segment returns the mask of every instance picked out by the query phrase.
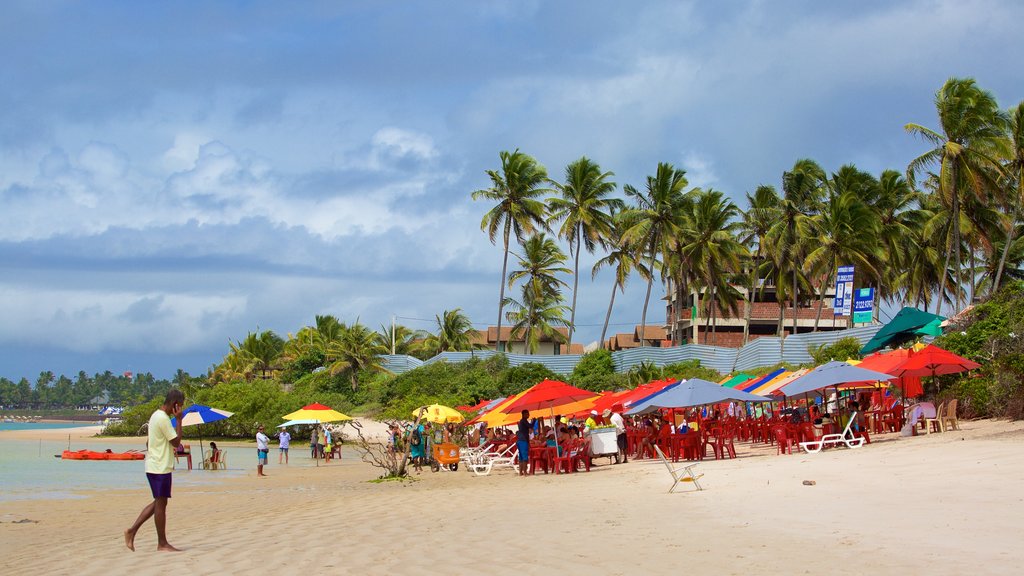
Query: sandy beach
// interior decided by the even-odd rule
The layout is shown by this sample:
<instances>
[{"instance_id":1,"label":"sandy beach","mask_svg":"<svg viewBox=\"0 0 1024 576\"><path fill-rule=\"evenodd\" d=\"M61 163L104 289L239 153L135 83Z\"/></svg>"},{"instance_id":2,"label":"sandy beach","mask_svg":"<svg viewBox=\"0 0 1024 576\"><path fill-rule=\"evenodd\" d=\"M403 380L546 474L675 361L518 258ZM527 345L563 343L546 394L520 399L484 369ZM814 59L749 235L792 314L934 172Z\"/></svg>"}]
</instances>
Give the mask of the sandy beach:
<instances>
[{"instance_id":1,"label":"sandy beach","mask_svg":"<svg viewBox=\"0 0 1024 576\"><path fill-rule=\"evenodd\" d=\"M97 491L75 500L19 500L0 503L0 573L89 574L132 573L249 574L320 573L333 568L359 574L550 574L554 569L566 574L708 574L799 573L811 574L1020 573L1024 509L1024 422L962 421L963 431L902 439L886 434L864 448L830 450L817 455L775 456L775 448L739 443L740 459L702 462L704 492L665 493L672 483L664 467L655 460L596 466L591 473L521 478L506 470L482 478L464 471L420 474L415 482L369 483L380 474L348 449L342 462L313 468L299 444L291 467L278 466L273 458L268 478L258 479L243 447L232 448L231 466L248 468L245 475L216 484L176 487L169 509L168 539L186 551L173 556L155 552L155 532L150 522L139 533L134 554L125 548L121 534L150 499L145 491Z\"/></svg>"}]
</instances>

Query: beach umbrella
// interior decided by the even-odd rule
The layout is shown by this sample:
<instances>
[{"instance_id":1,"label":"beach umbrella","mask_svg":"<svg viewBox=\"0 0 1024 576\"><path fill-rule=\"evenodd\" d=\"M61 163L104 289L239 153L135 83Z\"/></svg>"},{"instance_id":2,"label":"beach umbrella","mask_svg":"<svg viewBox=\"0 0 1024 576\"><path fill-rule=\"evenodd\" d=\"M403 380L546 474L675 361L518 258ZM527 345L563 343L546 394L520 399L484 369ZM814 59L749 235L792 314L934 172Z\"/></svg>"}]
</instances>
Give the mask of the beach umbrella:
<instances>
[{"instance_id":1,"label":"beach umbrella","mask_svg":"<svg viewBox=\"0 0 1024 576\"><path fill-rule=\"evenodd\" d=\"M937 315L922 311L912 307L904 307L895 315L891 321L884 325L862 349L861 354L867 354L891 345L896 345L913 339L923 332L919 331L931 326L936 320L941 323L945 318Z\"/></svg>"},{"instance_id":2,"label":"beach umbrella","mask_svg":"<svg viewBox=\"0 0 1024 576\"><path fill-rule=\"evenodd\" d=\"M314 420L318 423L325 423L351 420L352 418L346 415L336 411L327 406L318 403L314 403L306 406L296 411L281 417L285 420Z\"/></svg>"},{"instance_id":3,"label":"beach umbrella","mask_svg":"<svg viewBox=\"0 0 1024 576\"><path fill-rule=\"evenodd\" d=\"M627 413L630 415L641 414L664 408L686 408L735 400L745 402L767 402L771 399L733 388L726 387L712 382L697 378L693 378L667 388L662 391L641 402L635 403Z\"/></svg>"},{"instance_id":4,"label":"beach umbrella","mask_svg":"<svg viewBox=\"0 0 1024 576\"><path fill-rule=\"evenodd\" d=\"M875 371L851 365L847 362L833 361L817 367L778 390L778 393L788 397L852 382L861 382L888 381L894 379L893 375Z\"/></svg>"},{"instance_id":5,"label":"beach umbrella","mask_svg":"<svg viewBox=\"0 0 1024 576\"><path fill-rule=\"evenodd\" d=\"M892 369L893 373L900 376L931 376L934 380L934 376L959 373L978 368L982 365L930 344L917 352L910 354L908 358Z\"/></svg>"},{"instance_id":6,"label":"beach umbrella","mask_svg":"<svg viewBox=\"0 0 1024 576\"><path fill-rule=\"evenodd\" d=\"M876 352L862 359L860 367L899 376L897 382L904 398L920 396L923 392L920 376L898 375L894 372L895 367L907 360L912 353L911 349L901 348L885 352Z\"/></svg>"},{"instance_id":7,"label":"beach umbrella","mask_svg":"<svg viewBox=\"0 0 1024 576\"><path fill-rule=\"evenodd\" d=\"M783 368L780 368L755 379L756 380L750 380L735 387L747 392L751 392L780 375L787 371Z\"/></svg>"},{"instance_id":8,"label":"beach umbrella","mask_svg":"<svg viewBox=\"0 0 1024 576\"><path fill-rule=\"evenodd\" d=\"M232 412L203 405L194 404L186 408L182 413L182 427L191 426L214 422L226 419L233 415ZM202 439L200 433L199 440L201 458L205 461L204 449ZM172 426L175 425L175 419L172 417Z\"/></svg>"},{"instance_id":9,"label":"beach umbrella","mask_svg":"<svg viewBox=\"0 0 1024 576\"><path fill-rule=\"evenodd\" d=\"M524 391L522 396L504 408L503 412L511 414L522 410L537 410L548 409L553 421L556 406L561 412L572 413L586 407L583 402L591 401L599 395L593 392L577 388L560 381L545 380ZM558 446L557 424L553 422L553 426L557 429L555 435L556 451Z\"/></svg>"},{"instance_id":10,"label":"beach umbrella","mask_svg":"<svg viewBox=\"0 0 1024 576\"><path fill-rule=\"evenodd\" d=\"M457 410L443 405L433 404L432 405L419 407L412 412L414 418L418 416L423 420L439 424L464 422L464 416Z\"/></svg>"}]
</instances>

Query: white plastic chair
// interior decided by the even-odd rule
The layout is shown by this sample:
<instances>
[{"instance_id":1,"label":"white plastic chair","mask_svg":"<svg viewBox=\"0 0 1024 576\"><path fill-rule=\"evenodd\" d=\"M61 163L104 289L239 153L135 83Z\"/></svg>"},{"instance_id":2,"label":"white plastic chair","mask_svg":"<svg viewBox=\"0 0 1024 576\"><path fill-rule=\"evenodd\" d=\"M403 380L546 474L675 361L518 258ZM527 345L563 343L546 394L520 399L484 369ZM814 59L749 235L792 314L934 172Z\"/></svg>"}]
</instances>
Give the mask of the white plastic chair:
<instances>
[{"instance_id":1,"label":"white plastic chair","mask_svg":"<svg viewBox=\"0 0 1024 576\"><path fill-rule=\"evenodd\" d=\"M668 471L674 482L668 492L672 493L680 482L692 482L699 492L704 490L698 481L704 474L694 475L693 469L698 464L690 464L674 469L673 468L661 450L659 446L653 445L658 456Z\"/></svg>"},{"instance_id":2,"label":"white plastic chair","mask_svg":"<svg viewBox=\"0 0 1024 576\"><path fill-rule=\"evenodd\" d=\"M808 453L817 453L827 446L836 446L840 444L844 444L850 448L858 448L863 446L865 442L865 437L853 437L852 426L856 419L858 413L856 411L851 414L848 422L843 432L839 434L826 434L819 440L800 443L800 447Z\"/></svg>"},{"instance_id":3,"label":"white plastic chair","mask_svg":"<svg viewBox=\"0 0 1024 576\"><path fill-rule=\"evenodd\" d=\"M479 476L489 475L492 470L496 467L514 467L518 457L518 449L516 443L512 443L503 450L499 452L487 452L479 455L465 463L467 469Z\"/></svg>"}]
</instances>

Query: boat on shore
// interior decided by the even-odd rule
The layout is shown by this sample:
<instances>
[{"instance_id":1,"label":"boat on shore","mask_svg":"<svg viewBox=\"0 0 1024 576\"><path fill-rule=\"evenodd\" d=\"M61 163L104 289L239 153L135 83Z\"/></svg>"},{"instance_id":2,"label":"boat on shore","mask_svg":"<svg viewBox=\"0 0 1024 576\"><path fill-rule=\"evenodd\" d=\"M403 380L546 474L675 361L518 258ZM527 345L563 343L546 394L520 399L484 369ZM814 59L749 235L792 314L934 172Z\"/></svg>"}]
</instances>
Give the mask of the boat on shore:
<instances>
[{"instance_id":1,"label":"boat on shore","mask_svg":"<svg viewBox=\"0 0 1024 576\"><path fill-rule=\"evenodd\" d=\"M71 460L143 460L145 457L145 452L141 451L131 450L124 452L114 452L109 449L101 452L86 450L71 451L67 450L63 451L61 458Z\"/></svg>"}]
</instances>

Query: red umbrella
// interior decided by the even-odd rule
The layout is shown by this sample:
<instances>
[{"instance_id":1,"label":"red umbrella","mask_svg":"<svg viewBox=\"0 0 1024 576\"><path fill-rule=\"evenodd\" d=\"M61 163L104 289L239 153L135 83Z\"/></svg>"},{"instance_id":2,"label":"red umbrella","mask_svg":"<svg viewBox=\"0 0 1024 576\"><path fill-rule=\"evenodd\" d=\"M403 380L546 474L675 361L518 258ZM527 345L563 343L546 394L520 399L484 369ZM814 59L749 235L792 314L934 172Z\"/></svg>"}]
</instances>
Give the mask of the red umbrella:
<instances>
[{"instance_id":1,"label":"red umbrella","mask_svg":"<svg viewBox=\"0 0 1024 576\"><path fill-rule=\"evenodd\" d=\"M930 376L934 377L940 375L959 373L979 368L981 365L938 347L930 344L921 350L912 354L904 361L893 368L889 373L898 376Z\"/></svg>"},{"instance_id":2,"label":"red umbrella","mask_svg":"<svg viewBox=\"0 0 1024 576\"><path fill-rule=\"evenodd\" d=\"M554 408L594 398L597 394L593 392L577 388L560 381L545 380L526 390L520 398L502 409L506 413L512 413L523 410L537 410L545 408L550 409L552 418L554 417ZM557 449L557 429L555 436Z\"/></svg>"},{"instance_id":3,"label":"red umbrella","mask_svg":"<svg viewBox=\"0 0 1024 576\"><path fill-rule=\"evenodd\" d=\"M897 382L904 396L911 398L920 396L923 392L920 376L908 375L901 375L893 370L908 359L913 352L909 349L897 349L885 353L877 352L864 358L858 366L864 368L899 376Z\"/></svg>"}]
</instances>

